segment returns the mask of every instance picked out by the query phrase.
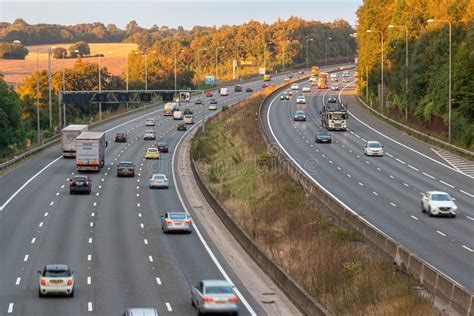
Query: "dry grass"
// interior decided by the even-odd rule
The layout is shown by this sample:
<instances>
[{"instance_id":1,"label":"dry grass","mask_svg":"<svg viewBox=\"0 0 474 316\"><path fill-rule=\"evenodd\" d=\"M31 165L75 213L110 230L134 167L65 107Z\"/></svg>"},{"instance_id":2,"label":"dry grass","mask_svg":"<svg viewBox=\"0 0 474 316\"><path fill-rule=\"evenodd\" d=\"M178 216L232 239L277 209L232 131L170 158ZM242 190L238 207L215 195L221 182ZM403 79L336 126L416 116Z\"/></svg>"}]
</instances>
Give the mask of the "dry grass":
<instances>
[{"instance_id":1,"label":"dry grass","mask_svg":"<svg viewBox=\"0 0 474 316\"><path fill-rule=\"evenodd\" d=\"M0 59L0 71L4 76L6 82L15 85L21 84L24 78L36 71L36 49L39 49L38 60L39 58L39 70L47 69L47 48L52 46L68 48L71 44L55 44L53 45L47 45L27 46L30 52L25 60L6 60ZM101 65L109 70L113 75L121 75L125 70L126 57L127 53L137 48L137 44L123 43L98 43L89 45L91 49L91 54L96 54L100 53L106 55L101 60ZM74 65L76 59L66 59L64 62L60 59L52 59L52 71L61 71L63 67L70 68ZM84 58L83 61L98 64L98 58ZM112 54L107 53L112 50Z\"/></svg>"},{"instance_id":2,"label":"dry grass","mask_svg":"<svg viewBox=\"0 0 474 316\"><path fill-rule=\"evenodd\" d=\"M290 179L279 167L278 161L269 155L255 116L263 96L259 95L223 113L216 119L207 124L205 133L200 132L192 145L193 157L197 160L207 182L232 215L261 246L272 257L315 297L336 315L435 315L431 303L419 297L412 288L417 283L413 278L397 271L392 264L369 255L368 246L356 231L346 231L333 225L308 198L301 187Z\"/></svg>"}]
</instances>

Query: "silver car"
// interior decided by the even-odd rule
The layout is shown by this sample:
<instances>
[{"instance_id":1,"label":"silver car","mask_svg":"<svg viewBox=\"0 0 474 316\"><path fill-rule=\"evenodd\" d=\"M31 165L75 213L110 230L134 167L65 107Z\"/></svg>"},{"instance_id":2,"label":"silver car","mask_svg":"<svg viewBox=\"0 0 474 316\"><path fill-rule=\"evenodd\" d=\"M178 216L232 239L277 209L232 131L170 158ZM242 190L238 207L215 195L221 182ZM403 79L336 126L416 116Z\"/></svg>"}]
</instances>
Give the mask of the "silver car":
<instances>
[{"instance_id":1,"label":"silver car","mask_svg":"<svg viewBox=\"0 0 474 316\"><path fill-rule=\"evenodd\" d=\"M155 124L154 119L150 118L146 120L145 125L146 126L155 126Z\"/></svg>"},{"instance_id":2,"label":"silver car","mask_svg":"<svg viewBox=\"0 0 474 316\"><path fill-rule=\"evenodd\" d=\"M423 213L427 212L431 216L439 216L443 215L453 217L457 216L458 210L456 205L448 193L439 191L428 191L423 194L421 201L421 208Z\"/></svg>"},{"instance_id":3,"label":"silver car","mask_svg":"<svg viewBox=\"0 0 474 316\"><path fill-rule=\"evenodd\" d=\"M368 141L365 145L364 150L364 154L368 156L383 156L384 152L383 147L378 141Z\"/></svg>"},{"instance_id":4,"label":"silver car","mask_svg":"<svg viewBox=\"0 0 474 316\"><path fill-rule=\"evenodd\" d=\"M155 140L156 137L155 132L154 130L145 130L144 135L144 140Z\"/></svg>"},{"instance_id":5,"label":"silver car","mask_svg":"<svg viewBox=\"0 0 474 316\"><path fill-rule=\"evenodd\" d=\"M192 226L191 219L190 215L185 212L182 211L178 212L166 212L165 215L161 216L162 229L165 234L171 231L183 231L189 233L191 233Z\"/></svg>"},{"instance_id":6,"label":"silver car","mask_svg":"<svg viewBox=\"0 0 474 316\"><path fill-rule=\"evenodd\" d=\"M154 308L130 308L132 309L127 309L125 313L122 315L127 316L159 316L159 315L158 311Z\"/></svg>"},{"instance_id":7,"label":"silver car","mask_svg":"<svg viewBox=\"0 0 474 316\"><path fill-rule=\"evenodd\" d=\"M169 187L169 182L165 174L153 174L150 178L149 182L149 186L151 189L156 188L163 188L168 189Z\"/></svg>"},{"instance_id":8,"label":"silver car","mask_svg":"<svg viewBox=\"0 0 474 316\"><path fill-rule=\"evenodd\" d=\"M70 297L74 297L74 272L70 270L68 266L64 264L48 264L41 270L37 272L40 274L39 281L39 297L45 296L49 294L61 294L66 295Z\"/></svg>"},{"instance_id":9,"label":"silver car","mask_svg":"<svg viewBox=\"0 0 474 316\"><path fill-rule=\"evenodd\" d=\"M239 314L238 300L234 291L234 286L225 280L203 280L193 287L191 291L192 303L198 310L199 314L214 313L230 313L235 316Z\"/></svg>"}]
</instances>

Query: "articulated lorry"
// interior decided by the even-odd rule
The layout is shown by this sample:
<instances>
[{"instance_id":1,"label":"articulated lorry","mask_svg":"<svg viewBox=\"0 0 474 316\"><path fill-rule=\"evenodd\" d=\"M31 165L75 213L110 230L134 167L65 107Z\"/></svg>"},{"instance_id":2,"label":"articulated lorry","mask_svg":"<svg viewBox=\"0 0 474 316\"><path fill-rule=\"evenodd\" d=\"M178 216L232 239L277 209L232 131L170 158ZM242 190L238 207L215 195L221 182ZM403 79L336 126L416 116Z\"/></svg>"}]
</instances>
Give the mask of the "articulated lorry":
<instances>
[{"instance_id":1,"label":"articulated lorry","mask_svg":"<svg viewBox=\"0 0 474 316\"><path fill-rule=\"evenodd\" d=\"M345 105L341 103L333 103L327 102L321 109L321 122L324 127L329 130L341 130L345 131L347 129L347 125L348 113Z\"/></svg>"},{"instance_id":2,"label":"articulated lorry","mask_svg":"<svg viewBox=\"0 0 474 316\"><path fill-rule=\"evenodd\" d=\"M76 169L78 172L89 171L95 171L99 172L105 163L105 151L107 144L105 137L105 133L101 132L82 132L76 139Z\"/></svg>"},{"instance_id":3,"label":"articulated lorry","mask_svg":"<svg viewBox=\"0 0 474 316\"><path fill-rule=\"evenodd\" d=\"M179 104L175 102L169 102L164 105L163 115L166 116L173 116L173 112L179 109Z\"/></svg>"},{"instance_id":4,"label":"articulated lorry","mask_svg":"<svg viewBox=\"0 0 474 316\"><path fill-rule=\"evenodd\" d=\"M63 157L76 157L76 145L75 141L77 136L84 132L88 131L88 125L69 125L61 130L61 141L62 147Z\"/></svg>"}]
</instances>

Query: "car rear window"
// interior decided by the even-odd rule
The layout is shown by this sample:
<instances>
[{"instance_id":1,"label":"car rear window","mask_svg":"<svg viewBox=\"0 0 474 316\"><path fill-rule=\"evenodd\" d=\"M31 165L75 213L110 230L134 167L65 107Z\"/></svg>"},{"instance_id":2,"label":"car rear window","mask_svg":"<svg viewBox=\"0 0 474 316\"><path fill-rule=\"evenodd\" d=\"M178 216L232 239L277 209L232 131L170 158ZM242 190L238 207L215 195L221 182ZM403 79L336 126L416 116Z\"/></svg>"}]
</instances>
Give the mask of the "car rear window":
<instances>
[{"instance_id":1,"label":"car rear window","mask_svg":"<svg viewBox=\"0 0 474 316\"><path fill-rule=\"evenodd\" d=\"M133 163L129 162L122 162L118 164L120 165L118 166L123 167L133 167Z\"/></svg>"},{"instance_id":2,"label":"car rear window","mask_svg":"<svg viewBox=\"0 0 474 316\"><path fill-rule=\"evenodd\" d=\"M177 213L172 213L168 216L172 219L177 220L183 220L187 218L186 214L182 213L183 214Z\"/></svg>"},{"instance_id":3,"label":"car rear window","mask_svg":"<svg viewBox=\"0 0 474 316\"><path fill-rule=\"evenodd\" d=\"M44 277L70 277L71 275L71 274L70 270L45 270L44 273Z\"/></svg>"},{"instance_id":4,"label":"car rear window","mask_svg":"<svg viewBox=\"0 0 474 316\"><path fill-rule=\"evenodd\" d=\"M154 148L149 148L148 151L149 152L153 153L158 152L158 149Z\"/></svg>"},{"instance_id":5,"label":"car rear window","mask_svg":"<svg viewBox=\"0 0 474 316\"><path fill-rule=\"evenodd\" d=\"M87 181L87 177L85 176L74 176L74 181L81 182L85 182Z\"/></svg>"},{"instance_id":6,"label":"car rear window","mask_svg":"<svg viewBox=\"0 0 474 316\"><path fill-rule=\"evenodd\" d=\"M167 146L166 143L158 143L158 146L162 147L166 147Z\"/></svg>"},{"instance_id":7,"label":"car rear window","mask_svg":"<svg viewBox=\"0 0 474 316\"><path fill-rule=\"evenodd\" d=\"M165 179L165 176L161 175L154 175L153 178L155 179L162 180L160 179Z\"/></svg>"},{"instance_id":8,"label":"car rear window","mask_svg":"<svg viewBox=\"0 0 474 316\"><path fill-rule=\"evenodd\" d=\"M209 286L205 288L206 294L232 294L233 292L232 287L226 286Z\"/></svg>"},{"instance_id":9,"label":"car rear window","mask_svg":"<svg viewBox=\"0 0 474 316\"><path fill-rule=\"evenodd\" d=\"M319 132L319 135L322 136L329 136L329 133L327 132Z\"/></svg>"}]
</instances>

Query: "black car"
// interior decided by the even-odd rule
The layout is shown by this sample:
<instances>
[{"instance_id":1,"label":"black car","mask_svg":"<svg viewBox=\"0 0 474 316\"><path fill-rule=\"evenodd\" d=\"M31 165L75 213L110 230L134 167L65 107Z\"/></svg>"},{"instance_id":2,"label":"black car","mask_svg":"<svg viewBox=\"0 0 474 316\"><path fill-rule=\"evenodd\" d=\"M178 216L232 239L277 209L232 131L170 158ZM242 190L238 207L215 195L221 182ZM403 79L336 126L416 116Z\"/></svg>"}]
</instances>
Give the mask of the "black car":
<instances>
[{"instance_id":1,"label":"black car","mask_svg":"<svg viewBox=\"0 0 474 316\"><path fill-rule=\"evenodd\" d=\"M197 99L195 102L195 104L199 105L202 104L203 104L203 103L202 99Z\"/></svg>"},{"instance_id":2,"label":"black car","mask_svg":"<svg viewBox=\"0 0 474 316\"><path fill-rule=\"evenodd\" d=\"M115 140L115 142L127 142L127 135L124 133L116 133Z\"/></svg>"},{"instance_id":3,"label":"black car","mask_svg":"<svg viewBox=\"0 0 474 316\"><path fill-rule=\"evenodd\" d=\"M117 166L117 177L125 176L129 176L134 177L135 166L134 166L133 162L127 161L122 161L124 162L120 162Z\"/></svg>"},{"instance_id":4,"label":"black car","mask_svg":"<svg viewBox=\"0 0 474 316\"><path fill-rule=\"evenodd\" d=\"M248 92L253 92L253 89L251 87L247 87L245 91Z\"/></svg>"},{"instance_id":5,"label":"black car","mask_svg":"<svg viewBox=\"0 0 474 316\"><path fill-rule=\"evenodd\" d=\"M75 194L76 192L90 194L91 192L91 182L89 177L85 175L74 175L70 180L70 194Z\"/></svg>"},{"instance_id":6,"label":"black car","mask_svg":"<svg viewBox=\"0 0 474 316\"><path fill-rule=\"evenodd\" d=\"M242 87L240 85L236 85L234 88L234 92L242 92Z\"/></svg>"},{"instance_id":7,"label":"black car","mask_svg":"<svg viewBox=\"0 0 474 316\"><path fill-rule=\"evenodd\" d=\"M217 104L217 100L215 99L211 99L210 102L210 104Z\"/></svg>"},{"instance_id":8,"label":"black car","mask_svg":"<svg viewBox=\"0 0 474 316\"><path fill-rule=\"evenodd\" d=\"M299 110L298 112L297 110L294 116L294 121L306 121L306 116L304 112L304 111Z\"/></svg>"},{"instance_id":9,"label":"black car","mask_svg":"<svg viewBox=\"0 0 474 316\"><path fill-rule=\"evenodd\" d=\"M331 95L328 96L328 102L331 103L337 103L337 99L336 95L331 94Z\"/></svg>"},{"instance_id":10,"label":"black car","mask_svg":"<svg viewBox=\"0 0 474 316\"><path fill-rule=\"evenodd\" d=\"M289 73L291 74L288 74L288 78L292 79L293 78L293 74Z\"/></svg>"},{"instance_id":11,"label":"black car","mask_svg":"<svg viewBox=\"0 0 474 316\"><path fill-rule=\"evenodd\" d=\"M183 123L179 123L178 125L177 123L177 131L185 131L187 130L187 126Z\"/></svg>"},{"instance_id":12,"label":"black car","mask_svg":"<svg viewBox=\"0 0 474 316\"><path fill-rule=\"evenodd\" d=\"M168 145L167 144L163 142L159 142L157 145L157 147L161 154L162 153L168 153L169 151Z\"/></svg>"},{"instance_id":13,"label":"black car","mask_svg":"<svg viewBox=\"0 0 474 316\"><path fill-rule=\"evenodd\" d=\"M332 137L330 133L326 131L318 131L315 137L315 141L318 143L331 143L332 141Z\"/></svg>"},{"instance_id":14,"label":"black car","mask_svg":"<svg viewBox=\"0 0 474 316\"><path fill-rule=\"evenodd\" d=\"M280 100L290 100L290 96L286 93L285 93L280 96Z\"/></svg>"},{"instance_id":15,"label":"black car","mask_svg":"<svg viewBox=\"0 0 474 316\"><path fill-rule=\"evenodd\" d=\"M183 110L183 115L193 115L193 110L188 108Z\"/></svg>"},{"instance_id":16,"label":"black car","mask_svg":"<svg viewBox=\"0 0 474 316\"><path fill-rule=\"evenodd\" d=\"M304 70L300 70L299 73L300 74L304 74L305 73Z\"/></svg>"}]
</instances>

